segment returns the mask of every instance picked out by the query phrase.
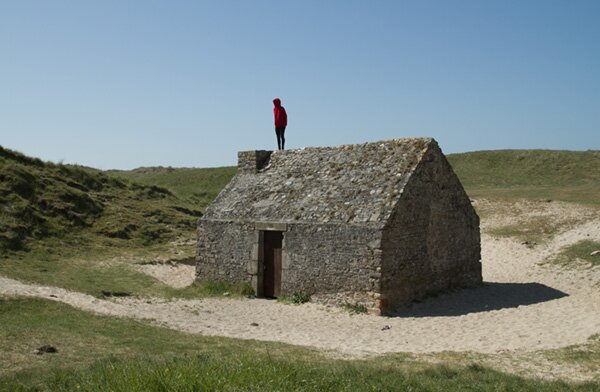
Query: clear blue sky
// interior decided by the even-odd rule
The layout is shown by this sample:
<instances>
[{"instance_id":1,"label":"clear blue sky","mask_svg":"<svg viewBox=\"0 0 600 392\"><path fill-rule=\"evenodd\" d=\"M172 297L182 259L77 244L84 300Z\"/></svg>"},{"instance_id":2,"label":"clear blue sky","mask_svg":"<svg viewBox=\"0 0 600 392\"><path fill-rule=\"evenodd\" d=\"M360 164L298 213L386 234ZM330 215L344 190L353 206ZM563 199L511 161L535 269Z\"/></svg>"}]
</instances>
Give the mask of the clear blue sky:
<instances>
[{"instance_id":1,"label":"clear blue sky","mask_svg":"<svg viewBox=\"0 0 600 392\"><path fill-rule=\"evenodd\" d=\"M106 169L157 165L209 167L235 164L237 150L273 149L276 145L272 116L272 98L280 97L289 114L288 148L356 143L401 137L434 136L446 152L513 148L600 149L600 1L553 0L443 1L211 1L41 1L1 1L0 6L0 145L48 160L75 163Z\"/></svg>"}]
</instances>

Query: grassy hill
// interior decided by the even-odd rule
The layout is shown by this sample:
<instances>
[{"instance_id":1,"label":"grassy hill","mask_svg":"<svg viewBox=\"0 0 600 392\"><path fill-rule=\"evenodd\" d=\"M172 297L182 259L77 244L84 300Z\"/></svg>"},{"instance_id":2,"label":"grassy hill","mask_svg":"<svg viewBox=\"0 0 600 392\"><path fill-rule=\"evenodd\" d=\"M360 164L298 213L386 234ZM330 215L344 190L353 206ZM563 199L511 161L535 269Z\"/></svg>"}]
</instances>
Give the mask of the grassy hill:
<instances>
[{"instance_id":1,"label":"grassy hill","mask_svg":"<svg viewBox=\"0 0 600 392\"><path fill-rule=\"evenodd\" d=\"M195 206L178 198L165 188L154 185L142 185L94 170L74 166L49 163L0 147L0 252L11 250L15 251L28 249L39 240L77 235L87 235L87 240L115 239L126 240L128 244L147 245L167 242L194 230L196 219L202 214Z\"/></svg>"},{"instance_id":2,"label":"grassy hill","mask_svg":"<svg viewBox=\"0 0 600 392\"><path fill-rule=\"evenodd\" d=\"M209 204L225 186L235 174L237 167L198 168L144 167L129 171L111 170L108 173L134 181L141 184L158 186L170 189L178 197L189 201L197 205L198 207L203 208Z\"/></svg>"},{"instance_id":3,"label":"grassy hill","mask_svg":"<svg viewBox=\"0 0 600 392\"><path fill-rule=\"evenodd\" d=\"M600 151L506 150L484 151L448 155L448 159L471 197L478 198L505 199L543 199L560 200L587 204L600 205Z\"/></svg>"}]
</instances>

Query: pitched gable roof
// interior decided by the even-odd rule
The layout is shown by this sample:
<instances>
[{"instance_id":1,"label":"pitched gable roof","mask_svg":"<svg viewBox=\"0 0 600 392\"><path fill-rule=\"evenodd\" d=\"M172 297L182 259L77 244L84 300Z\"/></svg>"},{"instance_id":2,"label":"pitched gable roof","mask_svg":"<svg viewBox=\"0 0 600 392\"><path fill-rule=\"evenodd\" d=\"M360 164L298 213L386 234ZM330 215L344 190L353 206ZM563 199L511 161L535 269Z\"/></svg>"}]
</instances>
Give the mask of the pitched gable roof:
<instances>
[{"instance_id":1,"label":"pitched gable roof","mask_svg":"<svg viewBox=\"0 0 600 392\"><path fill-rule=\"evenodd\" d=\"M335 147L318 148L278 151L272 153L267 168L255 173L240 170L232 180L209 207L202 220L227 220L257 222L342 222L347 223L386 222L410 177L428 149L438 144L431 138L409 138Z\"/></svg>"}]
</instances>

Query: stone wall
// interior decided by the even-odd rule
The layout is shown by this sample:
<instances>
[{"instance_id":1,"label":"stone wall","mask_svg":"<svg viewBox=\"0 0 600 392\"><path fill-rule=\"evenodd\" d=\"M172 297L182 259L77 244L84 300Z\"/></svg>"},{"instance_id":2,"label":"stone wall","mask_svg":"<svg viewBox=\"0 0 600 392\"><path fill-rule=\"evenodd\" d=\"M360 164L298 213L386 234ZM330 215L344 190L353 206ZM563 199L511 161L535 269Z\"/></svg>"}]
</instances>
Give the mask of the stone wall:
<instances>
[{"instance_id":1,"label":"stone wall","mask_svg":"<svg viewBox=\"0 0 600 392\"><path fill-rule=\"evenodd\" d=\"M453 170L437 146L432 146L404 189L402 197L385 229L382 242L383 258L381 289L384 309L392 311L411 301L456 287L473 286L481 283L480 242L479 219Z\"/></svg>"},{"instance_id":2,"label":"stone wall","mask_svg":"<svg viewBox=\"0 0 600 392\"><path fill-rule=\"evenodd\" d=\"M379 296L379 281L381 262L381 252L379 248L382 234L381 228L376 225L365 226L332 224L314 225L299 224L291 225L284 235L284 269L282 279L282 285L286 293L300 292L312 294L314 300L335 304L347 302L362 304L371 309L376 307L375 299Z\"/></svg>"},{"instance_id":3,"label":"stone wall","mask_svg":"<svg viewBox=\"0 0 600 392\"><path fill-rule=\"evenodd\" d=\"M196 271L198 281L225 281L233 283L251 283L248 271L248 265L251 260L251 254L254 244L258 242L253 226L231 221L206 221L201 219L198 226L198 247Z\"/></svg>"},{"instance_id":4,"label":"stone wall","mask_svg":"<svg viewBox=\"0 0 600 392\"><path fill-rule=\"evenodd\" d=\"M198 281L222 281L251 284L257 295L262 295L262 243L264 230L272 230L283 231L282 262L282 294L292 294L296 292L311 294L315 301L336 304L347 302L361 304L374 311L377 306L381 260L381 228L375 225L365 227L334 224L319 225L267 223L244 224L239 222L223 221L201 221L198 227L199 244L198 248L196 273Z\"/></svg>"}]
</instances>

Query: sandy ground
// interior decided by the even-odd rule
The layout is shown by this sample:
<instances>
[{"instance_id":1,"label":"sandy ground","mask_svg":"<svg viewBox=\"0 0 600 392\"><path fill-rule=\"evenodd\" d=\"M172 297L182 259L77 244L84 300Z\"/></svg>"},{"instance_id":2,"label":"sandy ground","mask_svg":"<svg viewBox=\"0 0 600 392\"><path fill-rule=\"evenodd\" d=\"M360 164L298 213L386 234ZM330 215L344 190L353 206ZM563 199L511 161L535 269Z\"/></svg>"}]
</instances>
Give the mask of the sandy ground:
<instances>
[{"instance_id":1,"label":"sandy ground","mask_svg":"<svg viewBox=\"0 0 600 392\"><path fill-rule=\"evenodd\" d=\"M176 288L183 288L192 284L195 279L195 266L187 264L175 263L170 263L166 263L146 264L138 265L134 268L139 271L153 277L161 282Z\"/></svg>"},{"instance_id":2,"label":"sandy ground","mask_svg":"<svg viewBox=\"0 0 600 392\"><path fill-rule=\"evenodd\" d=\"M597 211L565 203L521 203L512 207L479 200L479 207L489 216L482 221L482 260L485 285L479 288L462 290L426 300L413 306L398 317L391 318L368 315L353 315L344 310L311 303L300 305L288 305L265 299L214 299L166 301L154 299L128 298L105 300L59 288L38 286L0 277L0 295L43 297L69 304L77 308L107 315L147 319L164 326L193 333L282 342L319 348L353 357L394 352L431 353L444 351L485 353L530 352L583 343L592 335L600 332L600 268L581 267L569 269L544 262L564 247L585 239L600 241L600 217ZM531 248L513 238L496 238L484 233L491 228L517 222L533 216L546 216L557 222L565 222L561 231L549 241ZM193 266L154 265L144 267L147 273L175 286L189 284L193 278Z\"/></svg>"}]
</instances>

